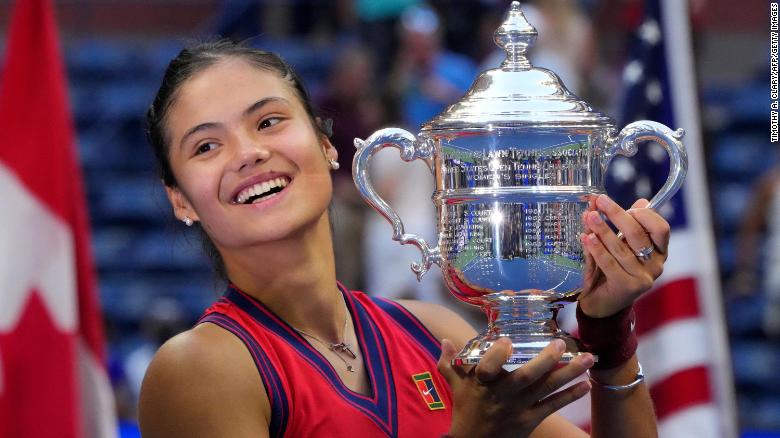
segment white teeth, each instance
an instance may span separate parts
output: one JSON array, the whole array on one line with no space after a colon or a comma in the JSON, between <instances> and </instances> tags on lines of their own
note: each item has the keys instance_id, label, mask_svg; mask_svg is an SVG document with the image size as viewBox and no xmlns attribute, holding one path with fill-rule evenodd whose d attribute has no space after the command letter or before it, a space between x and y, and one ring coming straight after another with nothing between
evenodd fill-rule
<instances>
[{"instance_id":1,"label":"white teeth","mask_svg":"<svg viewBox=\"0 0 780 438\"><path fill-rule=\"evenodd\" d=\"M288 183L288 179L283 177L279 177L259 183L241 190L235 199L235 203L242 204L252 197L261 195L277 187L286 187ZM267 199L275 195L274 193L263 198L259 198L252 203L255 203L262 199Z\"/></svg>"},{"instance_id":2,"label":"white teeth","mask_svg":"<svg viewBox=\"0 0 780 438\"><path fill-rule=\"evenodd\" d=\"M258 198L253 201L252 204L264 201L278 195L278 193L274 193L270 195L268 195L262 198Z\"/></svg>"}]
</instances>

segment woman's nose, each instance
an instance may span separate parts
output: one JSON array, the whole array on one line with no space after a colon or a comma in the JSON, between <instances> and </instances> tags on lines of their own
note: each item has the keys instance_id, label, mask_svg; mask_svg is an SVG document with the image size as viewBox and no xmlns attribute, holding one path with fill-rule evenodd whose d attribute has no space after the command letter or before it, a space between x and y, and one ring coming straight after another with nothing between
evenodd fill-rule
<instances>
[{"instance_id":1,"label":"woman's nose","mask_svg":"<svg viewBox=\"0 0 780 438\"><path fill-rule=\"evenodd\" d=\"M243 139L238 141L236 149L235 166L236 171L242 171L248 168L251 168L267 160L270 156L270 152L268 148L258 143L257 139Z\"/></svg>"}]
</instances>

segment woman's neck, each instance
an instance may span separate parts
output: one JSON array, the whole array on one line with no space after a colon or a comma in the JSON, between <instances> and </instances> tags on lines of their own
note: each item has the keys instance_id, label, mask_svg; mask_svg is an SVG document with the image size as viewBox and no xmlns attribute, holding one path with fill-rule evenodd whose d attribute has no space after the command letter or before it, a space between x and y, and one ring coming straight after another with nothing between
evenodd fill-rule
<instances>
[{"instance_id":1,"label":"woman's neck","mask_svg":"<svg viewBox=\"0 0 780 438\"><path fill-rule=\"evenodd\" d=\"M261 301L275 313L295 328L305 331L330 342L338 342L344 335L344 321L347 316L342 297L336 285L334 253L327 212L313 226L290 238L239 251L221 251L229 278L239 289Z\"/></svg>"}]
</instances>

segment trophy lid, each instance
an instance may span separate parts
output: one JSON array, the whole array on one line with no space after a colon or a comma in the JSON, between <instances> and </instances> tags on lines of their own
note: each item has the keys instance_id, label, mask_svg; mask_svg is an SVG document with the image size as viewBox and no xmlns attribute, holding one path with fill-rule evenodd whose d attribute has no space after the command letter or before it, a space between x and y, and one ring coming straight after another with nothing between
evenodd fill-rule
<instances>
[{"instance_id":1,"label":"trophy lid","mask_svg":"<svg viewBox=\"0 0 780 438\"><path fill-rule=\"evenodd\" d=\"M566 126L597 126L614 125L612 119L592 109L589 105L567 90L558 76L550 70L533 67L525 55L537 36L537 31L525 18L518 1L513 1L503 23L494 34L495 43L506 51L506 58L500 67L482 73L462 99L446 108L442 113L423 125L422 131L449 129L479 129L499 127Z\"/></svg>"}]
</instances>

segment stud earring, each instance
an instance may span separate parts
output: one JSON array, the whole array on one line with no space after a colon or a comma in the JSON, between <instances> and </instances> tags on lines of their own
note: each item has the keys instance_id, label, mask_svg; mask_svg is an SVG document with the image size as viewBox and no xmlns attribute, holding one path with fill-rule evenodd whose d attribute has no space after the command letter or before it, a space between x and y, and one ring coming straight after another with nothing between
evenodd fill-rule
<instances>
[{"instance_id":1,"label":"stud earring","mask_svg":"<svg viewBox=\"0 0 780 438\"><path fill-rule=\"evenodd\" d=\"M335 160L334 159L330 159L329 161L329 165L332 170L337 170L340 168L340 164Z\"/></svg>"},{"instance_id":2,"label":"stud earring","mask_svg":"<svg viewBox=\"0 0 780 438\"><path fill-rule=\"evenodd\" d=\"M189 227L193 225L193 220L187 216L186 215L184 219L181 220L183 221L185 225Z\"/></svg>"}]
</instances>

